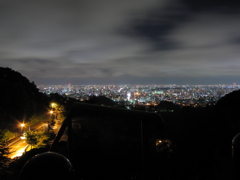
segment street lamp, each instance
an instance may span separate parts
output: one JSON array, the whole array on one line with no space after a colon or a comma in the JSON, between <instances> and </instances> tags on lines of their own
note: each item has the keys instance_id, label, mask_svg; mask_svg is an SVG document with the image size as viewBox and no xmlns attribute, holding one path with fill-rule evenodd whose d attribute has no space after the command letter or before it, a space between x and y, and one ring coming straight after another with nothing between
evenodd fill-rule
<instances>
[{"instance_id":1,"label":"street lamp","mask_svg":"<svg viewBox=\"0 0 240 180\"><path fill-rule=\"evenodd\" d=\"M56 104L55 103L51 103L52 111L53 109Z\"/></svg>"},{"instance_id":2,"label":"street lamp","mask_svg":"<svg viewBox=\"0 0 240 180\"><path fill-rule=\"evenodd\" d=\"M54 113L51 109L50 114L51 115ZM56 118L56 112L55 114L55 120Z\"/></svg>"},{"instance_id":3,"label":"street lamp","mask_svg":"<svg viewBox=\"0 0 240 180\"><path fill-rule=\"evenodd\" d=\"M55 110L55 120L57 115L56 113L56 109L57 105L56 103L51 103L51 108L52 108L50 112L50 114L53 114ZM54 107L54 111L53 109Z\"/></svg>"},{"instance_id":4,"label":"street lamp","mask_svg":"<svg viewBox=\"0 0 240 180\"><path fill-rule=\"evenodd\" d=\"M53 113L53 111L51 110L49 111L50 115L50 122L51 120L51 116Z\"/></svg>"},{"instance_id":5,"label":"street lamp","mask_svg":"<svg viewBox=\"0 0 240 180\"><path fill-rule=\"evenodd\" d=\"M21 133L23 133L23 127L26 125L23 123L20 124L21 128Z\"/></svg>"}]
</instances>

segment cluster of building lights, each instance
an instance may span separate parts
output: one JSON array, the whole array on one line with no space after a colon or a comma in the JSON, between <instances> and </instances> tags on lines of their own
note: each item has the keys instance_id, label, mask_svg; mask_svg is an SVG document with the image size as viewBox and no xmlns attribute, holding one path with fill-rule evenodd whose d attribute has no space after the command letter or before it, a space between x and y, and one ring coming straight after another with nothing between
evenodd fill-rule
<instances>
[{"instance_id":1,"label":"cluster of building lights","mask_svg":"<svg viewBox=\"0 0 240 180\"><path fill-rule=\"evenodd\" d=\"M163 101L170 101L176 104L183 105L199 105L199 104L203 106L211 101L212 102L217 102L220 98L229 93L240 88L240 86L234 83L231 85L168 85L74 85L70 84L66 85L39 86L40 91L47 94L53 93L57 93L63 95L83 101L88 100L90 96L104 96L109 98L117 102L126 102L127 104L150 105L156 105Z\"/></svg>"}]
</instances>

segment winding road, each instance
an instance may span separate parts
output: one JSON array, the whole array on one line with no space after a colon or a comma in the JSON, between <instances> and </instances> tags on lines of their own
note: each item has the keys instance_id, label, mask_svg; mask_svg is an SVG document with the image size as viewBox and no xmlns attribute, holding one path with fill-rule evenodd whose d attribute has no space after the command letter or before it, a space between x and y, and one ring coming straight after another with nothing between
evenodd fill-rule
<instances>
[{"instance_id":1,"label":"winding road","mask_svg":"<svg viewBox=\"0 0 240 180\"><path fill-rule=\"evenodd\" d=\"M7 147L9 148L10 152L9 156L8 157L12 159L16 157L22 156L22 155L25 151L28 146L30 146L26 143L25 139L20 139L22 138L18 137L14 139L9 143ZM36 131L45 129L47 126L47 124L45 123L40 123L36 124L30 127L32 129L30 130Z\"/></svg>"}]
</instances>

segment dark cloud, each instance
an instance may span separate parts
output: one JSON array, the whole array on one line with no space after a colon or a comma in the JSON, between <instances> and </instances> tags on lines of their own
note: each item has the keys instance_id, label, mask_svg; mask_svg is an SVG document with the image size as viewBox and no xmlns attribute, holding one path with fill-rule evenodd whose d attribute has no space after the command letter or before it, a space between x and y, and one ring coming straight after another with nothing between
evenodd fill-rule
<instances>
[{"instance_id":1,"label":"dark cloud","mask_svg":"<svg viewBox=\"0 0 240 180\"><path fill-rule=\"evenodd\" d=\"M240 45L240 37L234 37L230 39L228 43L231 44L233 44Z\"/></svg>"},{"instance_id":2,"label":"dark cloud","mask_svg":"<svg viewBox=\"0 0 240 180\"><path fill-rule=\"evenodd\" d=\"M128 29L122 31L123 34L139 38L143 38L150 41L151 42L153 46L152 50L171 50L175 49L179 47L179 45L176 41L172 40L169 39L168 36L174 28L176 28L190 19L191 19L191 11L187 7L182 4L180 4L176 1L169 1L169 3L166 3L164 6L160 5L149 10L147 14L144 18L138 19L140 18L133 19Z\"/></svg>"},{"instance_id":3,"label":"dark cloud","mask_svg":"<svg viewBox=\"0 0 240 180\"><path fill-rule=\"evenodd\" d=\"M240 4L240 2L237 0L204 0L200 1L196 0L182 0L182 2L189 6L189 7L195 11L202 11L211 10L215 11L216 10L220 10L222 12L228 12L226 13L233 12L238 12L234 10L237 10L239 8Z\"/></svg>"}]
</instances>

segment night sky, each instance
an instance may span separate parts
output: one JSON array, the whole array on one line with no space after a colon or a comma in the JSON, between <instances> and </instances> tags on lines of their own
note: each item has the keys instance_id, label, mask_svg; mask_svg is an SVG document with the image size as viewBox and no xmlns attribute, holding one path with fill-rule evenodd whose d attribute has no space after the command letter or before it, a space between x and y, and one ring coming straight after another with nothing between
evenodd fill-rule
<instances>
[{"instance_id":1,"label":"night sky","mask_svg":"<svg viewBox=\"0 0 240 180\"><path fill-rule=\"evenodd\" d=\"M8 67L19 72L37 85L46 84L162 84L230 84L234 82L240 85L240 0L234 0L103 0L0 0L0 67Z\"/></svg>"}]
</instances>

